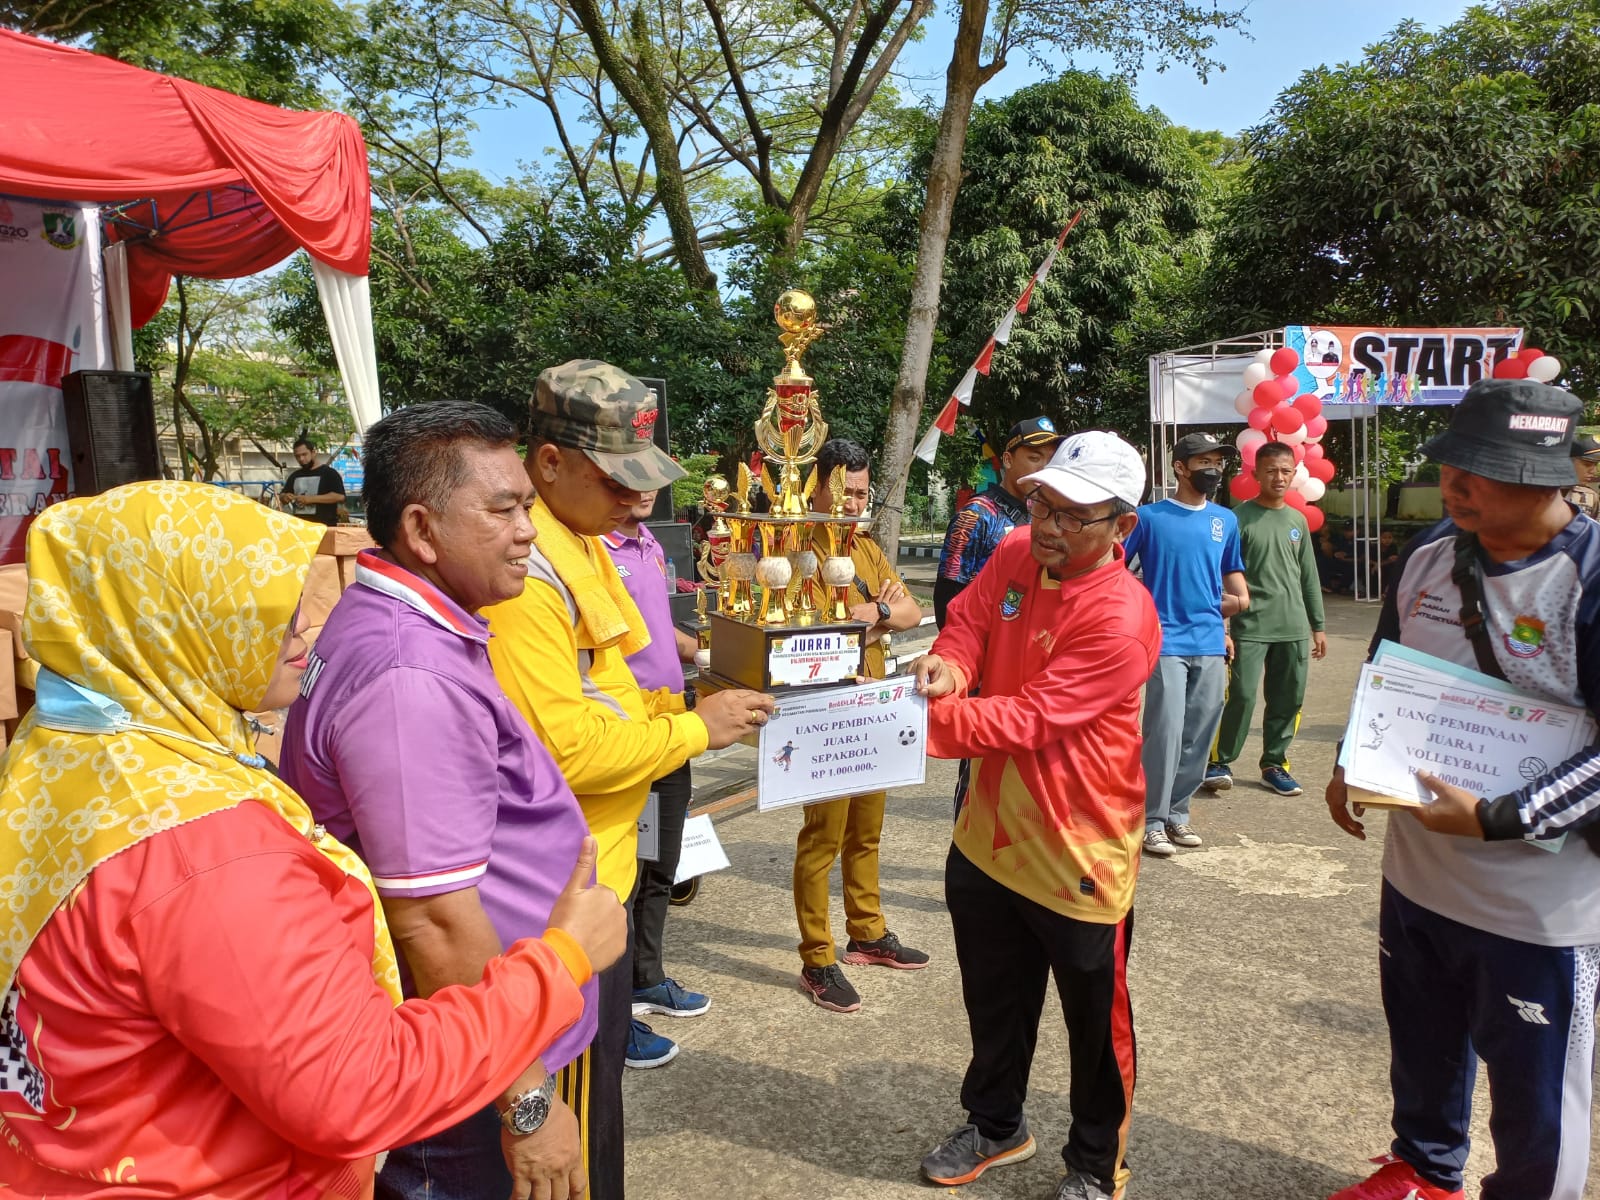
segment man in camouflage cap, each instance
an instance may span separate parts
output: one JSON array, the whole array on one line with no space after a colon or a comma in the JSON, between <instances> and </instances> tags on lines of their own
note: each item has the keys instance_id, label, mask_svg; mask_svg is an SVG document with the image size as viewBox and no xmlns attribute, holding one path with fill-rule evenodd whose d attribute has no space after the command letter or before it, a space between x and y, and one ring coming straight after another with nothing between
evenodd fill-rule
<instances>
[{"instance_id":1,"label":"man in camouflage cap","mask_svg":"<svg viewBox=\"0 0 1600 1200\"><path fill-rule=\"evenodd\" d=\"M666 487L684 476L686 471L653 443L654 428L659 414L657 395L636 378L611 364L592 359L576 359L542 371L537 379L532 414L534 436L559 446L579 449L616 484L640 493Z\"/></svg>"},{"instance_id":2,"label":"man in camouflage cap","mask_svg":"<svg viewBox=\"0 0 1600 1200\"><path fill-rule=\"evenodd\" d=\"M648 629L600 538L627 520L643 492L669 486L685 472L652 442L659 401L640 381L615 366L595 360L574 360L539 374L531 407L531 435L525 466L538 496L530 513L537 536L527 556L527 586L517 599L483 609L492 633L488 651L501 687L542 741L575 794L599 846L598 880L630 903L637 875L637 828L652 783L710 748L721 748L759 729L773 706L769 696L732 689L708 696L687 713L681 693L641 691L625 659L650 643ZM621 1079L632 1031L632 952L599 976L598 1031L587 1053L558 1077L560 1097L578 1112L584 1132L591 1200L621 1200L623 1193L623 1117Z\"/></svg>"}]
</instances>

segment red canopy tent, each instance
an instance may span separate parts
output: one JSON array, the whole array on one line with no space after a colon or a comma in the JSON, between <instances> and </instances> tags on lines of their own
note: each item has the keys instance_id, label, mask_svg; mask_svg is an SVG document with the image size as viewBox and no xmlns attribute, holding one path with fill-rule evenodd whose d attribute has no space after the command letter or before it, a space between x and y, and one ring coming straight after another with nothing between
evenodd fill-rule
<instances>
[{"instance_id":1,"label":"red canopy tent","mask_svg":"<svg viewBox=\"0 0 1600 1200\"><path fill-rule=\"evenodd\" d=\"M370 186L364 141L356 122L342 113L288 111L49 42L0 29L0 192L18 197L100 203L108 256L126 254L125 329L145 324L161 308L174 274L226 279L256 273L304 247L312 257L352 410L362 429L380 414L366 283L370 246Z\"/></svg>"}]
</instances>

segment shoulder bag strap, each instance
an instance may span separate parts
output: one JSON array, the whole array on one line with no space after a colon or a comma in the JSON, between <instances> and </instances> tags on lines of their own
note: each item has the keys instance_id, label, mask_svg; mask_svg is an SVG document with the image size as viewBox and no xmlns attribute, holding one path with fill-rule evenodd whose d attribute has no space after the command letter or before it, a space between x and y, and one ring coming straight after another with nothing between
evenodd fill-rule
<instances>
[{"instance_id":1,"label":"shoulder bag strap","mask_svg":"<svg viewBox=\"0 0 1600 1200\"><path fill-rule=\"evenodd\" d=\"M1455 536L1452 578L1461 596L1460 618L1464 634L1472 644L1480 671L1495 678L1506 679L1495 655L1485 617L1480 572L1477 557L1478 543L1474 533L1460 532Z\"/></svg>"}]
</instances>

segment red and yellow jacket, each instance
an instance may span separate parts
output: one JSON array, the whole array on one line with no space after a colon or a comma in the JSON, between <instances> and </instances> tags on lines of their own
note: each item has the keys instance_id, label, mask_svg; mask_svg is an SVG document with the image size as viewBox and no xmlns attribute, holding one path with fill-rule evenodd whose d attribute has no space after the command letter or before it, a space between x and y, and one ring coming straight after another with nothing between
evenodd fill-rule
<instances>
[{"instance_id":1,"label":"red and yellow jacket","mask_svg":"<svg viewBox=\"0 0 1600 1200\"><path fill-rule=\"evenodd\" d=\"M1149 593L1126 569L1120 545L1111 563L1060 584L1049 578L1031 554L1029 529L1019 528L1006 538L971 585L954 600L933 651L961 672L980 696L959 693L932 703L929 718L929 750L936 757L976 759L971 787L954 830L955 845L977 868L1026 897L1077 920L1111 924L1121 920L1131 907L1144 822L1144 786L1140 760L1139 696L1160 655L1160 627Z\"/></svg>"}]
</instances>

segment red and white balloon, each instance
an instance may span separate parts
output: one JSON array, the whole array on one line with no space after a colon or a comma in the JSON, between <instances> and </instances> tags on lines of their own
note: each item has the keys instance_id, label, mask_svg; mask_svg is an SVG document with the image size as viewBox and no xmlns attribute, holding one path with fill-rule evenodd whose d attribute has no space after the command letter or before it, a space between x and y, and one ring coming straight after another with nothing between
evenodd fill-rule
<instances>
[{"instance_id":1,"label":"red and white balloon","mask_svg":"<svg viewBox=\"0 0 1600 1200\"><path fill-rule=\"evenodd\" d=\"M1286 501L1305 516L1311 532L1319 531L1326 520L1322 511L1313 506L1323 498L1336 470L1333 462L1327 458L1320 443L1329 426L1319 398L1311 393L1296 395L1299 389L1295 374L1301 362L1298 352L1288 346L1259 352L1243 374L1243 389L1235 399L1235 409L1246 418L1249 428L1239 433L1234 441L1241 455L1243 470L1230 481L1229 492L1237 500L1254 499L1260 491L1253 474L1259 447L1273 441L1292 447L1297 465ZM1523 366L1523 374L1531 376L1532 366Z\"/></svg>"}]
</instances>

